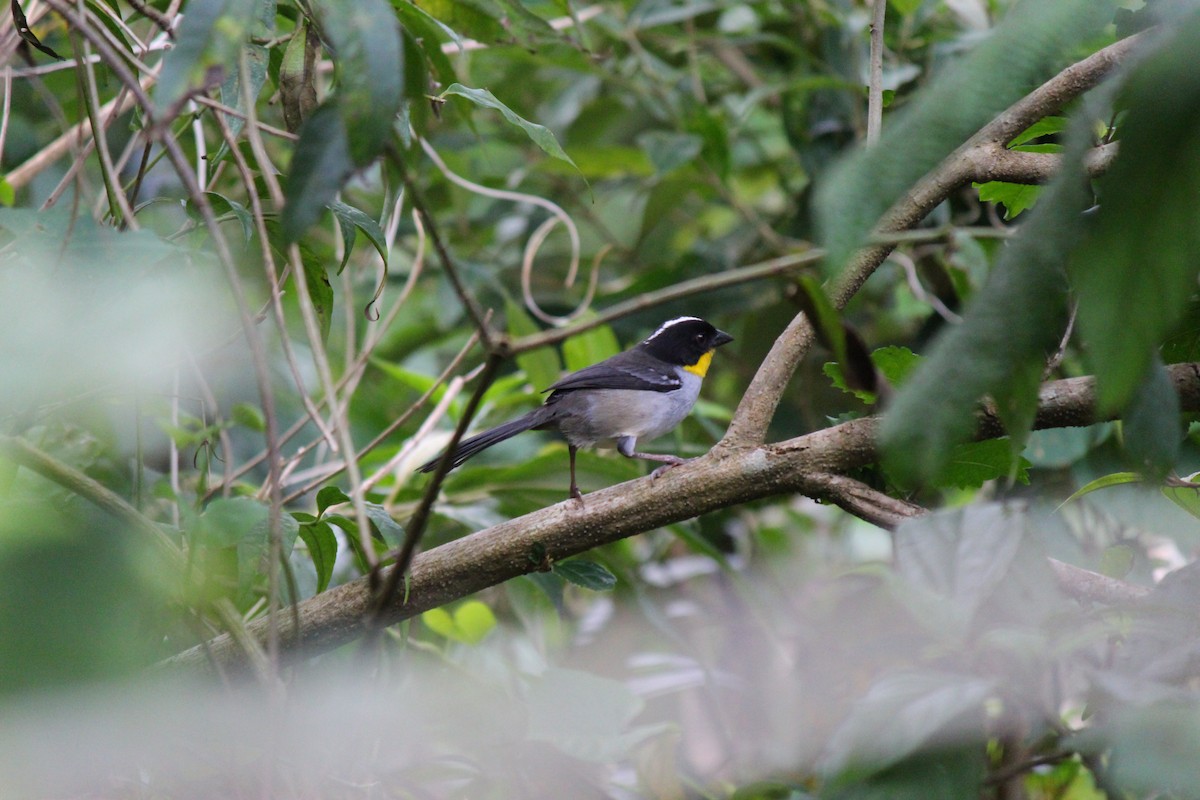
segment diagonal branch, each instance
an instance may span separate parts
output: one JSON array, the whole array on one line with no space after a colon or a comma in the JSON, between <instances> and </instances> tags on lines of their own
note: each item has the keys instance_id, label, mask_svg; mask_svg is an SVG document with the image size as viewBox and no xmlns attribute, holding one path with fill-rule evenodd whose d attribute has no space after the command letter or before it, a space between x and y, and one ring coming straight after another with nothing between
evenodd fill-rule
<instances>
[{"instance_id":1,"label":"diagonal branch","mask_svg":"<svg viewBox=\"0 0 1200 800\"><path fill-rule=\"evenodd\" d=\"M382 622L392 624L544 566L544 559L560 560L604 544L708 512L770 496L800 492L828 498L839 492L850 510L862 510L868 503L883 511L875 514L880 522L905 515L907 505L843 482L838 476L874 461L877 419L869 416L779 443L726 454L723 458L702 457L653 479L641 479L590 493L584 506L567 501L494 526L420 554L413 560L407 591L382 610ZM372 594L367 578L358 579L300 603L301 634L281 640L282 652L293 658L318 654L362 637L370 624ZM1086 377L1050 382L1042 388L1035 428L1082 426L1096 422L1094 378ZM226 635L164 661L164 666L206 669L244 666L244 652ZM1200 364L1179 364L1167 368L1185 411L1200 411ZM992 417L981 415L980 438L1004 434ZM262 618L247 626L255 637L264 638L269 624Z\"/></svg>"},{"instance_id":2,"label":"diagonal branch","mask_svg":"<svg viewBox=\"0 0 1200 800\"><path fill-rule=\"evenodd\" d=\"M913 227L954 191L981 175L989 154L993 156L1018 134L1043 117L1055 112L1102 81L1143 42L1146 32L1117 42L1065 69L1005 111L964 143L924 178L883 216L876 227L877 233L892 233ZM738 406L725 437L716 448L718 456L760 445L765 439L767 428L794 371L813 343L812 328L803 314L797 315L776 341ZM881 244L860 249L829 288L830 298L842 309L891 252L893 244Z\"/></svg>"}]
</instances>

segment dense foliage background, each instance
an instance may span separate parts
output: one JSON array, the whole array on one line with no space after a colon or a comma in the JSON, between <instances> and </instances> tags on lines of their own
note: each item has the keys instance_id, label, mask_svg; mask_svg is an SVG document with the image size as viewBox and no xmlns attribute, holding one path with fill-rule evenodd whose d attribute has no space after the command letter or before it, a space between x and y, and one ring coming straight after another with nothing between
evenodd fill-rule
<instances>
[{"instance_id":1,"label":"dense foliage background","mask_svg":"<svg viewBox=\"0 0 1200 800\"><path fill-rule=\"evenodd\" d=\"M23 0L0 29L4 96L0 126L0 584L0 786L9 796L734 797L1192 797L1200 784L1197 587L1199 362L1200 12L1193 2L894 0L890 2L514 2L510 0ZM448 444L457 424L479 429L525 412L560 375L611 355L681 313L702 316L737 338L717 355L694 415L655 448L701 459L650 482L644 465L607 452L579 454L584 505L567 504L567 447L547 434L524 434L443 477L413 473Z\"/></svg>"}]
</instances>

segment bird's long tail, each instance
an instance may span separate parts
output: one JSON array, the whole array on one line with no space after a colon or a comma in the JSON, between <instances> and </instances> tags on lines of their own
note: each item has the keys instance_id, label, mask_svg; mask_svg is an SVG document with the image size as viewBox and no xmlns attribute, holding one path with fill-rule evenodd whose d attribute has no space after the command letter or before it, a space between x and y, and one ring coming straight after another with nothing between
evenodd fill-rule
<instances>
[{"instance_id":1,"label":"bird's long tail","mask_svg":"<svg viewBox=\"0 0 1200 800\"><path fill-rule=\"evenodd\" d=\"M455 451L449 469L455 468L482 451L523 432L527 431L544 424L549 421L546 417L546 407L543 406L521 417L461 441ZM443 457L444 453L418 468L419 472L426 473L434 471Z\"/></svg>"}]
</instances>

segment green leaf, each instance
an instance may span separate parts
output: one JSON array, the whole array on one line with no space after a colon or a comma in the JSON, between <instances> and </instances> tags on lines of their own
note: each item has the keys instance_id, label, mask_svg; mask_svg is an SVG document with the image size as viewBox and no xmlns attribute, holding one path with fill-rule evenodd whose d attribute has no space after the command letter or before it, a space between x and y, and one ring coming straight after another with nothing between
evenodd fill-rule
<instances>
[{"instance_id":1,"label":"green leaf","mask_svg":"<svg viewBox=\"0 0 1200 800\"><path fill-rule=\"evenodd\" d=\"M611 591L617 583L617 577L601 564L588 560L576 558L568 561L555 562L552 568L553 572L571 583L593 591Z\"/></svg>"},{"instance_id":2,"label":"green leaf","mask_svg":"<svg viewBox=\"0 0 1200 800\"><path fill-rule=\"evenodd\" d=\"M519 354L516 359L518 365L526 375L534 388L539 391L544 390L557 381L562 373L562 365L555 348L547 346ZM521 306L509 298L506 298L505 311L509 335L514 338L518 338L539 333L539 327Z\"/></svg>"},{"instance_id":3,"label":"green leaf","mask_svg":"<svg viewBox=\"0 0 1200 800\"><path fill-rule=\"evenodd\" d=\"M6 177L0 176L0 205L7 207L12 207L15 202L15 188L7 181Z\"/></svg>"},{"instance_id":4,"label":"green leaf","mask_svg":"<svg viewBox=\"0 0 1200 800\"><path fill-rule=\"evenodd\" d=\"M499 111L508 122L521 128L532 141L548 154L570 164L578 169L574 162L564 151L551 131L542 125L528 121L519 115L499 100L488 89L472 89L455 82L438 96L443 99L448 96L461 96L480 106Z\"/></svg>"},{"instance_id":5,"label":"green leaf","mask_svg":"<svg viewBox=\"0 0 1200 800\"><path fill-rule=\"evenodd\" d=\"M570 756L593 763L604 764L626 757L630 746L645 737L645 733L629 730L630 723L643 709L645 703L622 682L580 671L551 667L529 682L527 691L528 719L527 738L534 741L545 742Z\"/></svg>"},{"instance_id":6,"label":"green leaf","mask_svg":"<svg viewBox=\"0 0 1200 800\"><path fill-rule=\"evenodd\" d=\"M317 573L317 593L323 592L328 586L335 566L337 553L337 539L330 525L322 520L300 525L299 536L304 541Z\"/></svg>"},{"instance_id":7,"label":"green leaf","mask_svg":"<svg viewBox=\"0 0 1200 800\"><path fill-rule=\"evenodd\" d=\"M365 504L367 516L372 526L372 532L393 548L399 547L405 533L404 528L392 518L388 511L381 505L369 502Z\"/></svg>"},{"instance_id":8,"label":"green leaf","mask_svg":"<svg viewBox=\"0 0 1200 800\"><path fill-rule=\"evenodd\" d=\"M360 210L340 201L336 201L328 206L339 222L344 248L344 255L336 273L340 275L349 259L359 231L365 234L381 257L386 271L388 263L388 251L386 237L382 229L376 221Z\"/></svg>"},{"instance_id":9,"label":"green leaf","mask_svg":"<svg viewBox=\"0 0 1200 800\"><path fill-rule=\"evenodd\" d=\"M306 19L297 27L284 52L280 66L278 80L281 110L287 130L296 132L317 107L318 101L315 85L316 75L316 62L320 47L319 36Z\"/></svg>"},{"instance_id":10,"label":"green leaf","mask_svg":"<svg viewBox=\"0 0 1200 800\"><path fill-rule=\"evenodd\" d=\"M241 225L245 241L249 241L253 236L255 229L254 219L250 211L239 202L232 200L217 192L205 192L204 194L208 199L215 213L221 214L223 210L233 215Z\"/></svg>"},{"instance_id":11,"label":"green leaf","mask_svg":"<svg viewBox=\"0 0 1200 800\"><path fill-rule=\"evenodd\" d=\"M1034 206L1043 189L1041 185L1020 184L1001 181L990 181L983 183L973 183L972 186L977 189L980 201L985 202L1002 203L1005 208L1004 219L1012 220L1024 211Z\"/></svg>"},{"instance_id":12,"label":"green leaf","mask_svg":"<svg viewBox=\"0 0 1200 800\"><path fill-rule=\"evenodd\" d=\"M898 388L906 382L909 376L921 362L922 358L904 346L887 346L871 352L871 361L892 387ZM840 365L835 362L826 362L821 370L831 379L834 386L859 398L863 403L874 404L877 400L876 394L865 390L852 389L847 386Z\"/></svg>"},{"instance_id":13,"label":"green leaf","mask_svg":"<svg viewBox=\"0 0 1200 800\"><path fill-rule=\"evenodd\" d=\"M282 213L282 232L286 243L295 242L316 222L355 170L350 155L345 123L335 103L328 102L318 108L305 122L300 131L299 138L292 156L291 166L285 188L285 203Z\"/></svg>"},{"instance_id":14,"label":"green leaf","mask_svg":"<svg viewBox=\"0 0 1200 800\"><path fill-rule=\"evenodd\" d=\"M1062 0L1052 3L1027 2L1014 5L996 27L964 57L945 70L886 126L878 145L860 151L832 170L819 188L814 204L827 253L826 266L830 274L839 270L889 207L965 140L1035 86L1047 80L1112 20L1112 3L1089 0Z\"/></svg>"},{"instance_id":15,"label":"green leaf","mask_svg":"<svg viewBox=\"0 0 1200 800\"><path fill-rule=\"evenodd\" d=\"M1183 486L1169 486L1161 488L1162 494L1192 516L1200 519L1200 489ZM1189 476L1188 481L1195 482L1200 474Z\"/></svg>"},{"instance_id":16,"label":"green leaf","mask_svg":"<svg viewBox=\"0 0 1200 800\"><path fill-rule=\"evenodd\" d=\"M1122 428L1124 449L1132 462L1131 466L1153 479L1160 479L1173 468L1179 456L1184 432L1180 422L1180 400L1169 375L1159 359L1155 355L1148 375L1135 390L1126 412Z\"/></svg>"},{"instance_id":17,"label":"green leaf","mask_svg":"<svg viewBox=\"0 0 1200 800\"><path fill-rule=\"evenodd\" d=\"M220 88L221 102L245 114L247 94L252 103L256 100L267 78L269 55L267 48L248 39L244 45L245 63L248 73L243 75L241 58L235 58L230 64L230 73ZM250 33L254 36L267 39L273 35L276 13L276 0L253 0L253 22ZM233 138L239 136L245 124L245 117L226 114L225 119ZM218 163L228 154L228 144L223 140L218 151L210 160L211 165Z\"/></svg>"},{"instance_id":18,"label":"green leaf","mask_svg":"<svg viewBox=\"0 0 1200 800\"><path fill-rule=\"evenodd\" d=\"M318 516L323 515L328 508L334 505L351 502L351 498L337 486L326 486L318 491L316 501L318 512Z\"/></svg>"},{"instance_id":19,"label":"green leaf","mask_svg":"<svg viewBox=\"0 0 1200 800\"><path fill-rule=\"evenodd\" d=\"M174 106L194 91L203 89L220 81L225 70L238 63L240 50L246 41L254 23L256 7L255 0L191 0L176 35L175 46L164 55L161 73L154 92L155 108L160 115L169 115Z\"/></svg>"},{"instance_id":20,"label":"green leaf","mask_svg":"<svg viewBox=\"0 0 1200 800\"><path fill-rule=\"evenodd\" d=\"M1120 105L1128 110L1121 127L1121 155L1097 184L1101 200L1094 234L1071 259L1071 278L1078 295L1078 323L1098 384L1097 411L1102 414L1124 408L1147 372L1154 350L1179 320L1195 288L1200 267L1200 214L1195 199L1200 187L1200 75L1188 55L1200 51L1200 15L1194 13L1182 24L1175 26L1173 36L1135 67L1120 95Z\"/></svg>"},{"instance_id":21,"label":"green leaf","mask_svg":"<svg viewBox=\"0 0 1200 800\"><path fill-rule=\"evenodd\" d=\"M954 742L968 726L973 730L981 727L984 703L996 688L993 680L947 672L925 671L888 673L875 682L861 699L852 708L849 715L830 739L820 766L823 773L833 776L851 770L879 770L892 765L916 752L928 743L939 738Z\"/></svg>"},{"instance_id":22,"label":"green leaf","mask_svg":"<svg viewBox=\"0 0 1200 800\"><path fill-rule=\"evenodd\" d=\"M703 147L703 140L695 134L664 131L650 131L639 135L636 139L638 146L645 152L659 175L665 175L690 162L699 155Z\"/></svg>"},{"instance_id":23,"label":"green leaf","mask_svg":"<svg viewBox=\"0 0 1200 800\"><path fill-rule=\"evenodd\" d=\"M1067 130L1068 122L1066 117L1052 115L1042 118L1011 140L1008 145L1011 149L1032 141L1040 137L1062 133Z\"/></svg>"},{"instance_id":24,"label":"green leaf","mask_svg":"<svg viewBox=\"0 0 1200 800\"><path fill-rule=\"evenodd\" d=\"M573 372L596 363L620 352L621 348L611 327L607 325L601 325L570 338L563 343L562 350L567 370ZM586 315L580 319L587 319Z\"/></svg>"},{"instance_id":25,"label":"green leaf","mask_svg":"<svg viewBox=\"0 0 1200 800\"><path fill-rule=\"evenodd\" d=\"M947 464L934 481L938 485L966 489L978 488L988 481L1008 477L1011 473L1017 482L1028 485L1029 481L1028 470L1031 465L1026 459L1014 454L1007 440L1002 438L957 445L953 450Z\"/></svg>"},{"instance_id":26,"label":"green leaf","mask_svg":"<svg viewBox=\"0 0 1200 800\"><path fill-rule=\"evenodd\" d=\"M326 268L324 259L301 246L301 256L307 288L318 323L322 340L327 342L332 322L332 317L334 310L334 292Z\"/></svg>"},{"instance_id":27,"label":"green leaf","mask_svg":"<svg viewBox=\"0 0 1200 800\"><path fill-rule=\"evenodd\" d=\"M372 162L392 135L393 125L402 103L404 80L402 40L396 16L385 0L317 0L314 4L324 34L333 51L337 80L336 107L345 125L350 161L356 168L363 168Z\"/></svg>"},{"instance_id":28,"label":"green leaf","mask_svg":"<svg viewBox=\"0 0 1200 800\"><path fill-rule=\"evenodd\" d=\"M913 14L921 5L924 0L889 0L889 4L901 15L906 16Z\"/></svg>"},{"instance_id":29,"label":"green leaf","mask_svg":"<svg viewBox=\"0 0 1200 800\"><path fill-rule=\"evenodd\" d=\"M468 600L456 608L452 615L444 608L436 608L422 614L422 622L431 630L448 639L465 644L478 644L496 625L496 619L489 606L479 600Z\"/></svg>"},{"instance_id":30,"label":"green leaf","mask_svg":"<svg viewBox=\"0 0 1200 800\"><path fill-rule=\"evenodd\" d=\"M231 409L231 416L234 423L257 432L262 432L266 430L265 419L261 410L255 405L248 403L235 403Z\"/></svg>"},{"instance_id":31,"label":"green leaf","mask_svg":"<svg viewBox=\"0 0 1200 800\"><path fill-rule=\"evenodd\" d=\"M1118 472L1102 476L1089 482L1069 496L1058 508L1062 507L1069 503L1095 491L1113 486L1145 481L1143 476L1134 472Z\"/></svg>"}]
</instances>

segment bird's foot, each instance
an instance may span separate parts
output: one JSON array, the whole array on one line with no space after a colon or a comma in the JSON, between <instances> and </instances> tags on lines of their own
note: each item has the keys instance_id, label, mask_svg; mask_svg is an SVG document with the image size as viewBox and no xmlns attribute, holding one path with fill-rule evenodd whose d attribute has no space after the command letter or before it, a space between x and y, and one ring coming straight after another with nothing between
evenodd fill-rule
<instances>
[{"instance_id":1,"label":"bird's foot","mask_svg":"<svg viewBox=\"0 0 1200 800\"><path fill-rule=\"evenodd\" d=\"M650 474L650 478L653 480L672 468L685 464L690 460L678 457L671 456L669 461L664 458L665 463L661 466L653 470Z\"/></svg>"},{"instance_id":2,"label":"bird's foot","mask_svg":"<svg viewBox=\"0 0 1200 800\"><path fill-rule=\"evenodd\" d=\"M577 485L572 485L570 488L570 497L577 503L578 507L582 508L584 504L583 496Z\"/></svg>"}]
</instances>

